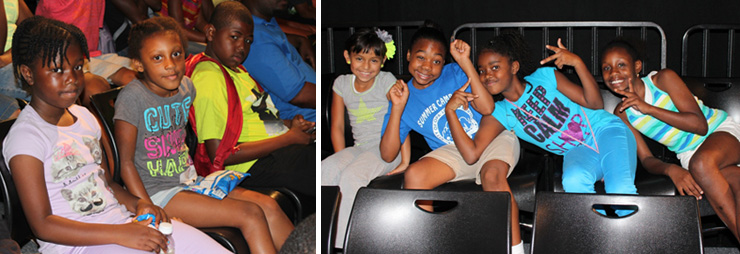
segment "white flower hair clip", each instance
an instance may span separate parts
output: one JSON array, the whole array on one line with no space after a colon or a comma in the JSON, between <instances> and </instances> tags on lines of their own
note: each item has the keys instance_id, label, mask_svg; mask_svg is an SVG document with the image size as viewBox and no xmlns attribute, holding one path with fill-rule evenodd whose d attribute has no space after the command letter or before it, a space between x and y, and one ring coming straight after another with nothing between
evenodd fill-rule
<instances>
[{"instance_id":1,"label":"white flower hair clip","mask_svg":"<svg viewBox=\"0 0 740 254\"><path fill-rule=\"evenodd\" d=\"M386 57L388 60L392 59L395 54L396 48L392 37L388 32L384 30L376 29L375 32L378 37L384 42L387 50L386 53Z\"/></svg>"}]
</instances>

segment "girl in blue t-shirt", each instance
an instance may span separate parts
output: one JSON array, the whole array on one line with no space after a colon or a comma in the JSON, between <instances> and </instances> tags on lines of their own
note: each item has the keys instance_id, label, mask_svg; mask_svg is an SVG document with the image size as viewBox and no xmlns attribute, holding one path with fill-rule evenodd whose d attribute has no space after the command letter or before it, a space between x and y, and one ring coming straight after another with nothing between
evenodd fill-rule
<instances>
[{"instance_id":1,"label":"girl in blue t-shirt","mask_svg":"<svg viewBox=\"0 0 740 254\"><path fill-rule=\"evenodd\" d=\"M408 85L401 80L397 81L388 92L388 97L391 102L389 110L385 117L380 145L381 157L389 163L396 158L402 142L411 129L423 135L433 151L409 166L405 173L404 189L431 189L447 182L468 179L475 179L477 184L481 184L485 191L510 191L506 178L515 166L519 156L519 148L518 139L510 131L493 134L479 131L483 115L490 115L493 108L493 99L487 93L481 84L474 66L469 57L471 50L468 44L458 39L447 45L447 39L440 30L426 24L412 36L411 45L406 55L409 62L408 70L413 77ZM512 195L512 253L523 253L518 226L518 208ZM458 151L461 136L472 138L478 146L473 153L479 157L474 160ZM470 102L473 107L463 107L446 110L447 102L458 89L465 94L465 103ZM450 53L457 63L445 64L449 44ZM431 206L423 206L426 210L431 210ZM451 129L460 130L452 133Z\"/></svg>"},{"instance_id":2,"label":"girl in blue t-shirt","mask_svg":"<svg viewBox=\"0 0 740 254\"><path fill-rule=\"evenodd\" d=\"M532 73L533 65L527 62L527 47L521 35L517 33L506 33L494 38L489 45L480 51L478 65L481 81L491 94L501 94L505 99L495 103L494 117L495 133L505 130L514 130L518 137L553 153L564 156L562 182L565 192L594 193L594 183L603 179L606 193L637 194L634 182L636 166L636 146L634 137L628 127L617 117L604 110L601 94L595 80L580 57L568 51L558 39L558 47L549 45L545 47L555 53L539 62L543 64L553 61L557 67L570 66L574 67L582 83L582 87L575 84L553 67L540 67Z\"/></svg>"}]
</instances>

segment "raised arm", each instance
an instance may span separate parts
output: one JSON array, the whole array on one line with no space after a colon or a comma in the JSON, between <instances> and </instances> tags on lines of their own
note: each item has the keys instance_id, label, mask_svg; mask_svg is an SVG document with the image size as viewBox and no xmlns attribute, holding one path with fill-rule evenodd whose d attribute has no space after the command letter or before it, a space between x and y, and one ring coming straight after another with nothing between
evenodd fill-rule
<instances>
[{"instance_id":1,"label":"raised arm","mask_svg":"<svg viewBox=\"0 0 740 254\"><path fill-rule=\"evenodd\" d=\"M387 96L391 104L389 111L389 118L384 132L381 138L380 147L381 158L387 162L392 162L397 156L401 147L400 136L400 129L401 117L405 108L409 95L408 85L402 80L399 79L390 89L387 94Z\"/></svg>"},{"instance_id":2,"label":"raised arm","mask_svg":"<svg viewBox=\"0 0 740 254\"><path fill-rule=\"evenodd\" d=\"M468 82L470 83L471 93L475 96L471 103L474 109L483 115L490 115L493 111L494 106L493 103L493 98L480 81L477 69L470 59L471 47L464 41L457 39L450 44L450 50L451 54L455 60L468 77Z\"/></svg>"},{"instance_id":3,"label":"raised arm","mask_svg":"<svg viewBox=\"0 0 740 254\"><path fill-rule=\"evenodd\" d=\"M558 41L558 47L547 45L545 47L555 53L539 62L541 65L554 60L558 69L562 69L565 65L574 67L583 86L576 85L561 73L557 72L555 73L557 81L557 89L570 99L582 106L593 109L603 109L603 100L597 84L594 78L580 57L566 49L559 38Z\"/></svg>"},{"instance_id":4,"label":"raised arm","mask_svg":"<svg viewBox=\"0 0 740 254\"><path fill-rule=\"evenodd\" d=\"M147 227L148 221L115 225L86 223L72 220L52 214L51 207L44 179L43 162L34 157L27 155L17 155L10 159L9 166L28 222L35 236L44 241L67 245L88 245L117 244L128 247L148 251L157 251L161 248L166 248L166 238L155 229Z\"/></svg>"},{"instance_id":5,"label":"raised arm","mask_svg":"<svg viewBox=\"0 0 740 254\"><path fill-rule=\"evenodd\" d=\"M668 176L672 181L681 195L691 195L700 200L704 190L698 185L688 171L675 164L665 162L654 156L647 145L640 132L635 129L628 121L625 113L618 109L625 103L623 102L615 107L614 114L616 115L629 127L635 138L637 146L637 152L638 158L645 169L650 173L664 175Z\"/></svg>"},{"instance_id":6,"label":"raised arm","mask_svg":"<svg viewBox=\"0 0 740 254\"><path fill-rule=\"evenodd\" d=\"M331 140L334 152L338 152L346 147L345 134L345 110L345 106L342 97L335 92L333 92L331 111L331 133L330 131Z\"/></svg>"},{"instance_id":7,"label":"raised arm","mask_svg":"<svg viewBox=\"0 0 740 254\"><path fill-rule=\"evenodd\" d=\"M675 72L669 69L664 69L654 76L654 84L660 89L667 92L679 112L676 112L653 106L648 104L635 93L633 82L634 84L635 80L629 78L629 91L615 91L624 97L622 105L618 108L621 112L630 107L644 114L650 115L676 128L701 135L706 135L708 130L707 121L692 94L683 81Z\"/></svg>"}]
</instances>

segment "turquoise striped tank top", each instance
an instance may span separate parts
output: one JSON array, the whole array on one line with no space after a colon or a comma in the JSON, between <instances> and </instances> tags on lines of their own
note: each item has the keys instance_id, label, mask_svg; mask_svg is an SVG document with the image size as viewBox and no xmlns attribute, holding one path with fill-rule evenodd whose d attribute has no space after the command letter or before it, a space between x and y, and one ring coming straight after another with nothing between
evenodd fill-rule
<instances>
[{"instance_id":1,"label":"turquoise striped tank top","mask_svg":"<svg viewBox=\"0 0 740 254\"><path fill-rule=\"evenodd\" d=\"M708 127L707 135L702 136L697 134L681 130L671 126L662 121L657 119L652 116L643 114L631 108L627 109L625 112L631 125L646 136L666 146L673 152L678 153L692 150L699 146L706 138L709 134L713 133L716 129L727 117L727 113L722 110L710 108L704 105L702 101L694 97L700 109L704 115L707 121ZM645 102L657 107L676 112L678 111L671 99L667 93L657 88L653 83L651 77L658 73L654 71L642 79L645 84Z\"/></svg>"}]
</instances>

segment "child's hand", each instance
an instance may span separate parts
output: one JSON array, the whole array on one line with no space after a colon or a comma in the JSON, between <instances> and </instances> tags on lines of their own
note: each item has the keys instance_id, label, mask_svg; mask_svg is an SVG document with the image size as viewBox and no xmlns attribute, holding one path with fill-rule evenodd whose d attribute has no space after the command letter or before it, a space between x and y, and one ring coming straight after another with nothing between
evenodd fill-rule
<instances>
[{"instance_id":1,"label":"child's hand","mask_svg":"<svg viewBox=\"0 0 740 254\"><path fill-rule=\"evenodd\" d=\"M554 54L540 61L541 66L542 65L551 61L555 60L554 64L556 65L558 69L562 69L562 67L566 65L569 66L575 66L579 64L584 64L580 57L573 53L567 50L562 43L559 37L558 42L558 47L548 45L544 46L549 50L554 51Z\"/></svg>"},{"instance_id":2,"label":"child's hand","mask_svg":"<svg viewBox=\"0 0 740 254\"><path fill-rule=\"evenodd\" d=\"M393 106L405 106L409 96L409 92L407 84L403 80L399 79L389 90L387 94L387 98L391 102Z\"/></svg>"},{"instance_id":3,"label":"child's hand","mask_svg":"<svg viewBox=\"0 0 740 254\"><path fill-rule=\"evenodd\" d=\"M468 109L469 103L479 96L464 91L469 87L471 81L469 79L461 88L455 91L449 100L446 106L446 111L454 111L461 106L466 110Z\"/></svg>"},{"instance_id":4,"label":"child's hand","mask_svg":"<svg viewBox=\"0 0 740 254\"><path fill-rule=\"evenodd\" d=\"M394 169L385 175L392 175L402 173L408 168L409 164L407 163L401 163Z\"/></svg>"},{"instance_id":5,"label":"child's hand","mask_svg":"<svg viewBox=\"0 0 740 254\"><path fill-rule=\"evenodd\" d=\"M306 132L315 126L315 122L308 121L304 119L302 115L297 115L291 120L289 133L292 133L295 138L296 144L309 144L315 140L315 133L308 133Z\"/></svg>"},{"instance_id":6,"label":"child's hand","mask_svg":"<svg viewBox=\"0 0 740 254\"><path fill-rule=\"evenodd\" d=\"M450 52L453 58L456 62L460 62L461 60L468 59L469 61L471 50L471 46L470 48L469 44L462 40L459 39L453 40L450 45Z\"/></svg>"},{"instance_id":7,"label":"child's hand","mask_svg":"<svg viewBox=\"0 0 740 254\"><path fill-rule=\"evenodd\" d=\"M671 166L668 172L668 176L670 177L680 194L681 195L689 195L696 196L697 200L702 198L703 191L699 185L695 181L689 172L686 170L677 166Z\"/></svg>"},{"instance_id":8,"label":"child's hand","mask_svg":"<svg viewBox=\"0 0 740 254\"><path fill-rule=\"evenodd\" d=\"M619 109L619 112L622 112L631 106L635 110L643 114L649 114L648 110L652 109L652 105L648 104L635 93L633 85L633 78L628 78L628 91L618 90L613 90L618 94L623 95L621 106Z\"/></svg>"},{"instance_id":9,"label":"child's hand","mask_svg":"<svg viewBox=\"0 0 740 254\"><path fill-rule=\"evenodd\" d=\"M155 226L158 227L160 222L169 222L169 219L164 210L160 207L146 201L141 198L137 203L137 209L135 217L141 215L149 213L153 214L155 217Z\"/></svg>"},{"instance_id":10,"label":"child's hand","mask_svg":"<svg viewBox=\"0 0 740 254\"><path fill-rule=\"evenodd\" d=\"M117 242L120 245L131 248L146 251L155 252L159 252L160 249L166 249L167 238L155 228L151 228L147 226L152 221L149 219L144 221L121 224L121 228L117 232L119 238Z\"/></svg>"}]
</instances>

